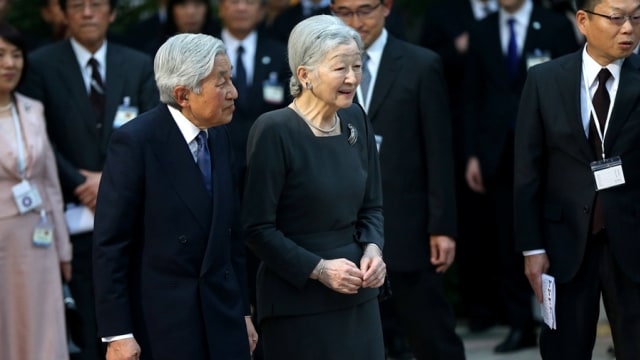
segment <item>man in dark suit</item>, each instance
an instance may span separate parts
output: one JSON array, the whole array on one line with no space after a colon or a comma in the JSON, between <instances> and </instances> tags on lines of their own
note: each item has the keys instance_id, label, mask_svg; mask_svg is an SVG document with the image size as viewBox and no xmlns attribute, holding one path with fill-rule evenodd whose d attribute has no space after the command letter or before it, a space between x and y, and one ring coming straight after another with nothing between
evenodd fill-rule
<instances>
[{"instance_id":1,"label":"man in dark suit","mask_svg":"<svg viewBox=\"0 0 640 360\"><path fill-rule=\"evenodd\" d=\"M238 95L233 120L228 126L236 159L241 165L245 163L247 138L250 128L257 117L263 113L283 107L290 100L287 93L289 72L286 54L286 45L270 38L257 29L264 13L265 0L250 1L245 3L231 0L221 0L219 4L219 16L222 23L222 29L220 37L227 47L229 56L233 69L234 84L238 90Z\"/></svg>"},{"instance_id":2,"label":"man in dark suit","mask_svg":"<svg viewBox=\"0 0 640 360\"><path fill-rule=\"evenodd\" d=\"M497 229L497 252L489 262L499 263L499 290L510 330L505 340L495 347L495 352L502 353L536 345L535 323L532 308L532 293L522 272L523 262L516 252L513 230L513 148L514 128L520 96L528 68L533 65L568 53L578 48L569 21L559 15L533 4L531 0L500 0L500 10L479 23L471 30L465 88L467 105L466 113L467 153L468 162L465 176L469 187L474 191L487 194L493 213Z\"/></svg>"},{"instance_id":3,"label":"man in dark suit","mask_svg":"<svg viewBox=\"0 0 640 360\"><path fill-rule=\"evenodd\" d=\"M486 196L471 191L464 179L466 163L464 148L464 129L463 125L464 105L467 100L464 96L465 67L469 44L469 31L474 24L498 10L498 0L441 0L428 9L425 15L420 45L433 50L441 56L448 90L452 120L455 177L459 231L457 239L456 259L460 299L462 309L461 314L467 318L470 331L475 332L483 331L496 324L502 314L497 289L497 264L493 263L488 264L485 259L495 253L495 249L487 244L491 238L495 238L495 227L494 220L489 211ZM479 267L487 270L480 272Z\"/></svg>"},{"instance_id":4,"label":"man in dark suit","mask_svg":"<svg viewBox=\"0 0 640 360\"><path fill-rule=\"evenodd\" d=\"M70 39L43 47L33 52L29 57L30 70L21 90L44 103L48 134L56 152L56 157L65 203L79 205L90 216L94 209L108 142L114 129L130 119L133 113L146 111L157 104L157 90L154 84L151 60L142 54L105 40L109 24L115 20L117 0L61 0L60 5L67 19ZM73 276L70 286L83 322L82 337L83 359L100 359L99 340L96 334L91 255L91 222L71 238L73 245Z\"/></svg>"},{"instance_id":5,"label":"man in dark suit","mask_svg":"<svg viewBox=\"0 0 640 360\"><path fill-rule=\"evenodd\" d=\"M368 59L363 62L363 80L358 90L358 101L365 108L374 128L379 144L384 204L386 245L384 255L393 292L391 300L407 335L411 347L417 359L464 359L464 349L461 339L454 333L455 317L445 297L443 286L443 273L454 261L456 223L450 119L446 90L440 59L435 53L399 40L388 34L385 28L385 18L391 10L392 0L332 0L332 11L361 34Z\"/></svg>"},{"instance_id":6,"label":"man in dark suit","mask_svg":"<svg viewBox=\"0 0 640 360\"><path fill-rule=\"evenodd\" d=\"M515 144L515 216L518 247L525 255L525 271L539 302L543 299L541 275L546 273L556 278L556 331L544 326L540 338L541 355L545 359L591 359L599 314L599 303L602 298L612 330L616 359L637 359L640 352L640 319L638 315L640 300L640 234L640 115L640 58L632 52L640 40L640 0L590 0L577 2L576 18L579 30L588 41L582 50L531 69L525 85L518 115Z\"/></svg>"},{"instance_id":7,"label":"man in dark suit","mask_svg":"<svg viewBox=\"0 0 640 360\"><path fill-rule=\"evenodd\" d=\"M231 80L231 65L221 40L202 34L183 34L172 37L159 49L155 59L154 70L162 104L135 119L113 135L101 183L97 206L94 242L94 264L100 271L94 273L99 333L108 344L107 360L138 358L159 359L248 359L258 339L250 319L246 291L246 277L243 243L238 234L239 193L236 184L238 175L232 160L230 139L225 125L231 121L237 92Z\"/></svg>"}]
</instances>

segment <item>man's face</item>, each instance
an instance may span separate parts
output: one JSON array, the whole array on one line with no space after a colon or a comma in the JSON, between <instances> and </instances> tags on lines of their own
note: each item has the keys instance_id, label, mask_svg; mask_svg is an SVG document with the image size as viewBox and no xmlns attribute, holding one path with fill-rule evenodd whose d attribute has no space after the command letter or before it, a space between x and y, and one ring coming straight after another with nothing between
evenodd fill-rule
<instances>
[{"instance_id":1,"label":"man's face","mask_svg":"<svg viewBox=\"0 0 640 360\"><path fill-rule=\"evenodd\" d=\"M115 11L112 12L110 5L109 0L68 0L64 10L68 24L68 31L72 37L91 52L97 51L106 38L108 27L115 19Z\"/></svg>"},{"instance_id":2,"label":"man's face","mask_svg":"<svg viewBox=\"0 0 640 360\"><path fill-rule=\"evenodd\" d=\"M392 5L392 0L385 0L382 2L379 0L334 0L331 6L332 11L348 25L357 31L360 35L364 44L367 49L380 35L384 26L386 17L389 13Z\"/></svg>"},{"instance_id":3,"label":"man's face","mask_svg":"<svg viewBox=\"0 0 640 360\"><path fill-rule=\"evenodd\" d=\"M263 9L262 0L221 0L219 6L219 15L225 28L236 38L243 39L257 27L263 16Z\"/></svg>"},{"instance_id":4,"label":"man's face","mask_svg":"<svg viewBox=\"0 0 640 360\"><path fill-rule=\"evenodd\" d=\"M633 25L630 21L626 20L622 25L615 25L608 17L614 15L626 16L635 15L640 15L640 0L603 0L596 5L592 11L595 13L604 15L605 17L580 10L576 13L577 24L580 31L587 39L587 53L596 60L600 65L605 66L617 59L625 58L630 55L638 44L640 37L640 25Z\"/></svg>"},{"instance_id":5,"label":"man's face","mask_svg":"<svg viewBox=\"0 0 640 360\"><path fill-rule=\"evenodd\" d=\"M229 59L226 55L217 55L215 59L213 68L210 74L202 80L199 95L189 90L188 99L188 106L182 108L183 114L197 127L203 129L226 124L231 121L235 107L234 102L238 95L237 91L234 86L231 79L231 65Z\"/></svg>"}]
</instances>

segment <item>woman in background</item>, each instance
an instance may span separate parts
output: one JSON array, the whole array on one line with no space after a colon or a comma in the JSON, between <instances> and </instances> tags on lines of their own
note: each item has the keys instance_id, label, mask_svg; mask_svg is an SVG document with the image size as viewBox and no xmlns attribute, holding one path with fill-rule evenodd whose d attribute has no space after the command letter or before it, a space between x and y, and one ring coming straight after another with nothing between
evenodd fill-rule
<instances>
[{"instance_id":1,"label":"woman in background","mask_svg":"<svg viewBox=\"0 0 640 360\"><path fill-rule=\"evenodd\" d=\"M55 160L47 135L42 103L14 92L25 70L25 46L21 35L11 26L0 22L0 359L41 359L62 360L68 358L61 279L61 273L65 281L69 281L71 276L71 248L63 213L63 205Z\"/></svg>"}]
</instances>

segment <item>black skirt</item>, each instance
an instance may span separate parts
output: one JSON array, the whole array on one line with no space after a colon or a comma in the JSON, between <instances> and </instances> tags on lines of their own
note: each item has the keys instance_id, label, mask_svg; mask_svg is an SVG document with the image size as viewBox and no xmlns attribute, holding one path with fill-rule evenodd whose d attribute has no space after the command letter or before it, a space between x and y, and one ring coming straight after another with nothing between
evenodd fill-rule
<instances>
[{"instance_id":1,"label":"black skirt","mask_svg":"<svg viewBox=\"0 0 640 360\"><path fill-rule=\"evenodd\" d=\"M382 331L378 302L375 298L364 303L342 310L299 316L273 317L265 319L261 322L261 342L265 360L384 360L385 356Z\"/></svg>"}]
</instances>

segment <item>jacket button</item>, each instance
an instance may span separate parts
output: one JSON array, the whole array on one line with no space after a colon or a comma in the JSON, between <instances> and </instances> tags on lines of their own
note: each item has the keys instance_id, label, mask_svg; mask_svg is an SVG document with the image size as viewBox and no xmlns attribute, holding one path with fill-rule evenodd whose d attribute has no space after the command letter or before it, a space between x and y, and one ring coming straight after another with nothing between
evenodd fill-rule
<instances>
[{"instance_id":1,"label":"jacket button","mask_svg":"<svg viewBox=\"0 0 640 360\"><path fill-rule=\"evenodd\" d=\"M179 242L182 244L186 244L188 241L188 237L184 235L180 235L178 238Z\"/></svg>"},{"instance_id":2,"label":"jacket button","mask_svg":"<svg viewBox=\"0 0 640 360\"><path fill-rule=\"evenodd\" d=\"M230 273L227 269L224 274L224 278L227 279L229 278L230 274Z\"/></svg>"},{"instance_id":3,"label":"jacket button","mask_svg":"<svg viewBox=\"0 0 640 360\"><path fill-rule=\"evenodd\" d=\"M590 207L588 206L584 206L583 209L584 214L589 214L590 212Z\"/></svg>"}]
</instances>

